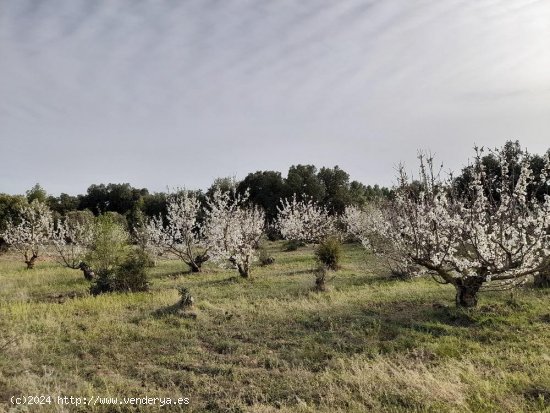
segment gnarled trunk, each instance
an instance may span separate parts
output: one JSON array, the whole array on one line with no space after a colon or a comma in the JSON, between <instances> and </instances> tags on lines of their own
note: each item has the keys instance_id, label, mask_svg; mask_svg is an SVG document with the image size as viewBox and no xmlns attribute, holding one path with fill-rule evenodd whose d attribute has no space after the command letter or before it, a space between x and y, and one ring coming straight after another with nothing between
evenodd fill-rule
<instances>
[{"instance_id":1,"label":"gnarled trunk","mask_svg":"<svg viewBox=\"0 0 550 413\"><path fill-rule=\"evenodd\" d=\"M249 265L246 263L242 264L238 264L237 266L240 276L244 278L249 278L249 272L250 274Z\"/></svg>"},{"instance_id":2,"label":"gnarled trunk","mask_svg":"<svg viewBox=\"0 0 550 413\"><path fill-rule=\"evenodd\" d=\"M201 266L193 261L192 261L188 263L188 264L191 270L191 272L196 273L202 272L202 270Z\"/></svg>"},{"instance_id":3,"label":"gnarled trunk","mask_svg":"<svg viewBox=\"0 0 550 413\"><path fill-rule=\"evenodd\" d=\"M468 277L461 279L457 280L455 285L456 291L456 303L457 307L472 308L477 306L477 295L484 281L483 277Z\"/></svg>"},{"instance_id":4,"label":"gnarled trunk","mask_svg":"<svg viewBox=\"0 0 550 413\"><path fill-rule=\"evenodd\" d=\"M198 255L191 261L187 263L190 267L192 272L196 273L201 272L202 272L202 264L208 260L209 259L209 255Z\"/></svg>"},{"instance_id":5,"label":"gnarled trunk","mask_svg":"<svg viewBox=\"0 0 550 413\"><path fill-rule=\"evenodd\" d=\"M78 268L82 271L84 276L86 280L91 281L95 278L95 274L93 270L86 264L82 262L81 261Z\"/></svg>"},{"instance_id":6,"label":"gnarled trunk","mask_svg":"<svg viewBox=\"0 0 550 413\"><path fill-rule=\"evenodd\" d=\"M33 269L36 261L38 257L36 254L33 254L31 257L25 260L26 265L28 270Z\"/></svg>"}]
</instances>

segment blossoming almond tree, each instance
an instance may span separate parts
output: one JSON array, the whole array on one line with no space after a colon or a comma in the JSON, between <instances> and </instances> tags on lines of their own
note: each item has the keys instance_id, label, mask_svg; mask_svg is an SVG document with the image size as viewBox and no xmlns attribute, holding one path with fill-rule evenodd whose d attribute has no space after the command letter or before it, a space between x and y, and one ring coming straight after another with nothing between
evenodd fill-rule
<instances>
[{"instance_id":1,"label":"blossoming almond tree","mask_svg":"<svg viewBox=\"0 0 550 413\"><path fill-rule=\"evenodd\" d=\"M95 273L84 261L84 257L89 251L94 238L94 232L93 217L89 220L80 221L76 216L65 216L57 222L57 226L52 233L52 241L56 251L59 261L68 268L79 269L83 272L84 276L87 280L91 280L95 277Z\"/></svg>"},{"instance_id":2,"label":"blossoming almond tree","mask_svg":"<svg viewBox=\"0 0 550 413\"><path fill-rule=\"evenodd\" d=\"M360 241L364 248L369 249L376 250L376 248L373 244L373 240L380 225L384 220L383 211L373 205L367 205L362 208L352 205L346 207L341 217L342 221L345 225L347 234L348 234Z\"/></svg>"},{"instance_id":3,"label":"blossoming almond tree","mask_svg":"<svg viewBox=\"0 0 550 413\"><path fill-rule=\"evenodd\" d=\"M257 258L260 240L265 231L265 212L257 206L248 205L248 194L241 195L231 192L216 190L207 202L206 220L203 229L213 261L222 263L227 262L238 269L240 275L244 278L248 278L251 270L251 265Z\"/></svg>"},{"instance_id":4,"label":"blossoming almond tree","mask_svg":"<svg viewBox=\"0 0 550 413\"><path fill-rule=\"evenodd\" d=\"M297 201L296 194L290 199L282 199L280 207L277 207L278 213L275 226L280 232L283 238L288 240L312 243L318 243L329 235L336 233L336 221L334 217L330 215L324 207L317 205L313 200L301 201Z\"/></svg>"},{"instance_id":5,"label":"blossoming almond tree","mask_svg":"<svg viewBox=\"0 0 550 413\"><path fill-rule=\"evenodd\" d=\"M166 253L171 254L179 258L189 266L192 272L201 272L202 264L209 259L208 250L203 238L201 226L198 219L200 208L200 201L194 194L188 191L181 191L173 195L168 200L167 209L166 224L165 226L161 215L150 219L143 229L149 241L149 249L157 253Z\"/></svg>"},{"instance_id":6,"label":"blossoming almond tree","mask_svg":"<svg viewBox=\"0 0 550 413\"><path fill-rule=\"evenodd\" d=\"M513 158L497 150L502 175L497 185L498 200L491 194L496 182L486 182L480 151L478 151L474 166L474 177L465 196L457 197L452 191L450 181L442 181L434 171L432 158L420 157L420 187L414 186L401 166L398 186L392 208L387 211L388 217L378 229L387 239L393 239L397 248L412 262L422 266L434 273L434 278L440 282L453 285L456 289L456 302L458 306L472 307L477 305L477 293L483 289L500 289L514 286L525 282L528 276L546 272L550 265L550 236L548 230L550 222L550 196L546 196L544 202L539 202L533 197L527 197L527 187L532 183L533 175L529 165L529 155L523 152L514 153ZM522 165L519 177L511 176L509 165L514 162ZM547 156L543 173L544 183L550 175L550 161Z\"/></svg>"},{"instance_id":7,"label":"blossoming almond tree","mask_svg":"<svg viewBox=\"0 0 550 413\"><path fill-rule=\"evenodd\" d=\"M11 221L8 221L6 229L2 235L9 246L22 254L28 269L33 269L36 261L41 256L43 248L48 244L53 228L53 220L51 211L45 203L35 200L30 205L22 207L19 224L15 224Z\"/></svg>"},{"instance_id":8,"label":"blossoming almond tree","mask_svg":"<svg viewBox=\"0 0 550 413\"><path fill-rule=\"evenodd\" d=\"M364 248L373 252L386 258L393 277L404 278L410 278L424 273L423 269L409 260L395 245L392 239L388 239L380 235L382 234L388 218L385 209L388 205L376 204L366 204L360 208L356 206L347 206L341 217L342 222L348 235L360 241Z\"/></svg>"}]
</instances>

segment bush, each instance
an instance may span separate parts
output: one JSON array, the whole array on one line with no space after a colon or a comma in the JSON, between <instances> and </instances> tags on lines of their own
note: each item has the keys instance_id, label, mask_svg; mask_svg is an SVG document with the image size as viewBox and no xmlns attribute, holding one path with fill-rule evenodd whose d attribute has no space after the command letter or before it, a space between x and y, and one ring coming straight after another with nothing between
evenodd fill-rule
<instances>
[{"instance_id":1,"label":"bush","mask_svg":"<svg viewBox=\"0 0 550 413\"><path fill-rule=\"evenodd\" d=\"M114 274L113 270L104 269L97 272L97 277L93 281L90 287L90 294L94 295L98 295L100 294L114 291Z\"/></svg>"},{"instance_id":2,"label":"bush","mask_svg":"<svg viewBox=\"0 0 550 413\"><path fill-rule=\"evenodd\" d=\"M146 270L149 260L146 254L138 250L131 252L122 263L113 269L104 269L98 272L98 276L94 281L90 289L91 294L96 295L108 292L134 292L147 291L149 287L149 283L147 277Z\"/></svg>"},{"instance_id":3,"label":"bush","mask_svg":"<svg viewBox=\"0 0 550 413\"><path fill-rule=\"evenodd\" d=\"M323 265L319 265L317 269L315 271L315 287L317 291L326 291L326 280L328 271L327 266Z\"/></svg>"},{"instance_id":4,"label":"bush","mask_svg":"<svg viewBox=\"0 0 550 413\"><path fill-rule=\"evenodd\" d=\"M125 291L132 292L147 291L149 286L146 270L150 262L149 257L141 251L137 250L132 252L122 264L117 269L114 279L114 291Z\"/></svg>"},{"instance_id":5,"label":"bush","mask_svg":"<svg viewBox=\"0 0 550 413\"><path fill-rule=\"evenodd\" d=\"M180 300L177 304L179 308L184 309L192 307L194 303L194 299L191 294L188 288L186 287L180 287L179 286L178 291L180 295Z\"/></svg>"},{"instance_id":6,"label":"bush","mask_svg":"<svg viewBox=\"0 0 550 413\"><path fill-rule=\"evenodd\" d=\"M290 252L291 251L295 251L300 247L304 246L305 245L303 242L295 240L288 240L284 245L284 251Z\"/></svg>"},{"instance_id":7,"label":"bush","mask_svg":"<svg viewBox=\"0 0 550 413\"><path fill-rule=\"evenodd\" d=\"M267 249L264 245L262 245L259 250L259 260L261 265L264 266L270 265L274 263L275 262L275 258L269 255L269 253Z\"/></svg>"},{"instance_id":8,"label":"bush","mask_svg":"<svg viewBox=\"0 0 550 413\"><path fill-rule=\"evenodd\" d=\"M336 237L329 237L320 243L315 250L315 254L319 262L325 265L328 269L332 270L336 270L339 268L339 264L341 257L342 250L341 249L341 241Z\"/></svg>"},{"instance_id":9,"label":"bush","mask_svg":"<svg viewBox=\"0 0 550 413\"><path fill-rule=\"evenodd\" d=\"M129 247L129 235L125 228L113 218L112 214L107 214L96 217L94 225L94 235L90 251L85 257L85 261L100 277L102 273L105 278L109 274L113 273L115 268L119 267L128 255Z\"/></svg>"}]
</instances>

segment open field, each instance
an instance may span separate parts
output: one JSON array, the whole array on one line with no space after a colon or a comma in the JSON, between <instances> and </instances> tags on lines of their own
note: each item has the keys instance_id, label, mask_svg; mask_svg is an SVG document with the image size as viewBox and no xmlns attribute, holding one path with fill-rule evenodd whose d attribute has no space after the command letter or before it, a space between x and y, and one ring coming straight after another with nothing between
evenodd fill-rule
<instances>
[{"instance_id":1,"label":"open field","mask_svg":"<svg viewBox=\"0 0 550 413\"><path fill-rule=\"evenodd\" d=\"M30 272L12 256L0 256L0 411L73 411L298 412L509 412L550 411L550 291L532 289L529 285L515 292L483 293L478 310L467 311L454 309L454 289L426 279L407 281L390 280L384 262L373 256L366 256L357 245L346 245L342 269L329 281L330 291L323 293L312 292L314 259L309 247L295 252L282 252L281 243L268 245L277 262L269 267L254 267L251 280L240 280L236 272L210 266L200 275L181 274L185 266L179 261L161 261L151 272L151 289L149 293L88 296L88 284L79 271L65 269L51 262L41 262ZM12 395L61 395L73 396L128 397L190 397L188 406L155 407L46 405L14 408L8 401ZM194 318L181 316L169 309L178 301L177 286L187 286L195 298Z\"/></svg>"}]
</instances>

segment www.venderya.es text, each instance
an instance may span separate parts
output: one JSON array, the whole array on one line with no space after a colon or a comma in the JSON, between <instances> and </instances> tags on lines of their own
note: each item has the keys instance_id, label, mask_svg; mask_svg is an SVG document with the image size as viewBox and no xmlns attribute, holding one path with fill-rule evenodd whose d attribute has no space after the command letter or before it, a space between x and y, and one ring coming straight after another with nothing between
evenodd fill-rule
<instances>
[{"instance_id":1,"label":"www.venderya.es text","mask_svg":"<svg viewBox=\"0 0 550 413\"><path fill-rule=\"evenodd\" d=\"M9 399L12 405L50 405L54 404L61 405L71 405L75 406L94 405L148 405L165 406L186 405L190 404L190 397L179 397L175 398L167 397L138 397L86 396L80 397L70 396L32 395L13 396Z\"/></svg>"}]
</instances>

